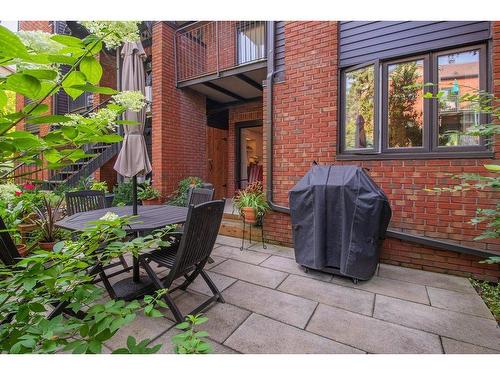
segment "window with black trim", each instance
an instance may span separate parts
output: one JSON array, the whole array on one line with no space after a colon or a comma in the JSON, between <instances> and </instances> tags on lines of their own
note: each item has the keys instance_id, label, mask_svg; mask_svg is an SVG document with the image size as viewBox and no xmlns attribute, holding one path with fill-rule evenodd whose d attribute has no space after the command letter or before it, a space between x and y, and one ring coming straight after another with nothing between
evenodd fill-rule
<instances>
[{"instance_id":1,"label":"window with black trim","mask_svg":"<svg viewBox=\"0 0 500 375\"><path fill-rule=\"evenodd\" d=\"M341 155L378 154L388 158L392 155L450 154L465 152L489 152L485 140L481 138L460 134L470 126L477 124L482 120L466 102L460 102L459 98L464 94L487 89L487 57L485 45L480 45L419 55L397 60L376 61L347 69L341 72L341 108L340 147ZM441 100L424 98L427 92L435 93L442 92ZM431 86L422 85L430 82Z\"/></svg>"}]
</instances>

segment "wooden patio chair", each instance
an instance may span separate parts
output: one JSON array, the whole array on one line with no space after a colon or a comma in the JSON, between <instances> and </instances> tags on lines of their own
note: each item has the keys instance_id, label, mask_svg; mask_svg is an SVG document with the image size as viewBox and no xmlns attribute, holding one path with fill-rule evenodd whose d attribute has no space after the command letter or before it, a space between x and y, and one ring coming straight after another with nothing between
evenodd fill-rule
<instances>
[{"instance_id":1,"label":"wooden patio chair","mask_svg":"<svg viewBox=\"0 0 500 375\"><path fill-rule=\"evenodd\" d=\"M204 267L208 260L214 246L222 219L225 203L225 199L203 203L195 206L190 205L183 233L177 235L181 238L170 247L159 249L139 256L139 263L146 271L156 289L169 289L163 297L171 310L177 322L184 322L184 316L172 299L171 293L178 289L185 290L200 274L214 295L188 314L195 314L201 311L214 301L225 303L221 293L205 271ZM153 262L170 270L167 276L160 279L149 263ZM183 283L171 289L173 282L180 277L186 278Z\"/></svg>"},{"instance_id":2,"label":"wooden patio chair","mask_svg":"<svg viewBox=\"0 0 500 375\"><path fill-rule=\"evenodd\" d=\"M72 215L81 212L83 212L105 208L105 192L98 190L86 190L82 191L68 192L65 194L67 215L71 216Z\"/></svg>"},{"instance_id":3,"label":"wooden patio chair","mask_svg":"<svg viewBox=\"0 0 500 375\"><path fill-rule=\"evenodd\" d=\"M105 192L99 190L83 190L85 191L65 192L66 206L66 212L68 216L70 216L77 213L106 208ZM119 261L106 266L105 269L112 268L118 265L122 265L124 269L128 271L130 269L124 257L119 255Z\"/></svg>"},{"instance_id":4,"label":"wooden patio chair","mask_svg":"<svg viewBox=\"0 0 500 375\"><path fill-rule=\"evenodd\" d=\"M188 192L187 206L188 205L198 205L212 200L214 195L214 189L206 188L190 188Z\"/></svg>"}]
</instances>

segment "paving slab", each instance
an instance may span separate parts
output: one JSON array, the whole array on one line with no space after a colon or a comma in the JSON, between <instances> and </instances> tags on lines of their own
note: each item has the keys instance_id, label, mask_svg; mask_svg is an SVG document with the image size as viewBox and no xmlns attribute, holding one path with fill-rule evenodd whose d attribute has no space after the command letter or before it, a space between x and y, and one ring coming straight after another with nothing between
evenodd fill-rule
<instances>
[{"instance_id":1,"label":"paving slab","mask_svg":"<svg viewBox=\"0 0 500 375\"><path fill-rule=\"evenodd\" d=\"M211 279L215 284L219 290L219 291L223 291L233 283L237 280L236 279L220 274L208 271L207 273ZM199 275L195 280L188 288L189 290L193 290L199 293L207 295L212 297L213 294L206 283L204 279Z\"/></svg>"},{"instance_id":2,"label":"paving slab","mask_svg":"<svg viewBox=\"0 0 500 375\"><path fill-rule=\"evenodd\" d=\"M175 328L172 328L161 336L152 342L149 346L153 346L158 344L162 344L161 348L157 354L174 354L174 345L171 340L173 336L174 336L182 332ZM211 354L237 354L237 352L208 338L204 340L211 345L213 350ZM202 330L203 328L199 329Z\"/></svg>"},{"instance_id":3,"label":"paving slab","mask_svg":"<svg viewBox=\"0 0 500 375\"><path fill-rule=\"evenodd\" d=\"M494 320L494 317L480 296L476 294L463 293L437 288L427 287L428 293L432 306L454 311L473 315Z\"/></svg>"},{"instance_id":4,"label":"paving slab","mask_svg":"<svg viewBox=\"0 0 500 375\"><path fill-rule=\"evenodd\" d=\"M355 353L359 354L364 352L359 350L323 337L304 331L283 323L257 314L253 314L223 343L226 345L242 353L263 354L332 354L337 353L348 354Z\"/></svg>"},{"instance_id":5,"label":"paving slab","mask_svg":"<svg viewBox=\"0 0 500 375\"><path fill-rule=\"evenodd\" d=\"M204 269L208 270L216 266L226 260L226 258L221 257L213 255L211 255L211 257L214 261L213 263L209 263L207 262L204 268Z\"/></svg>"},{"instance_id":6,"label":"paving slab","mask_svg":"<svg viewBox=\"0 0 500 375\"><path fill-rule=\"evenodd\" d=\"M305 327L317 304L316 302L289 294L241 281L236 282L224 292L224 297L227 302L243 308L266 316L285 323L301 328Z\"/></svg>"},{"instance_id":7,"label":"paving slab","mask_svg":"<svg viewBox=\"0 0 500 375\"><path fill-rule=\"evenodd\" d=\"M404 281L439 288L474 294L476 293L468 279L461 277L432 272L431 272L386 264L379 264L379 271L378 276L386 278Z\"/></svg>"},{"instance_id":8,"label":"paving slab","mask_svg":"<svg viewBox=\"0 0 500 375\"><path fill-rule=\"evenodd\" d=\"M279 290L309 299L325 304L345 309L362 314L371 316L373 311L373 307L375 295L372 293L343 286L302 277L294 275L290 275L278 288Z\"/></svg>"},{"instance_id":9,"label":"paving slab","mask_svg":"<svg viewBox=\"0 0 500 375\"><path fill-rule=\"evenodd\" d=\"M265 249L263 248L261 243L260 242L258 243L253 243L252 245L248 246L248 249L259 252L274 255L276 255L293 259L295 259L294 249L289 247L287 247L271 244L266 244L266 248Z\"/></svg>"},{"instance_id":10,"label":"paving slab","mask_svg":"<svg viewBox=\"0 0 500 375\"><path fill-rule=\"evenodd\" d=\"M213 250L212 254L220 257L227 258L258 265L270 256L269 254L265 254L249 250L240 250L239 248L235 248L230 246L221 246Z\"/></svg>"},{"instance_id":11,"label":"paving slab","mask_svg":"<svg viewBox=\"0 0 500 375\"><path fill-rule=\"evenodd\" d=\"M200 326L200 329L206 330L210 334L210 338L215 341L222 343L234 332L239 325L247 319L250 314L250 312L228 303L217 303L210 308L204 315L208 318L207 322Z\"/></svg>"},{"instance_id":12,"label":"paving slab","mask_svg":"<svg viewBox=\"0 0 500 375\"><path fill-rule=\"evenodd\" d=\"M106 342L106 344L110 349L114 350L119 348L126 347L126 343L128 336L134 336L138 342L139 342L145 339L154 339L164 333L175 324L172 320L162 317L154 318L145 316L142 313L137 315L136 319L129 324L121 328L111 339Z\"/></svg>"},{"instance_id":13,"label":"paving slab","mask_svg":"<svg viewBox=\"0 0 500 375\"><path fill-rule=\"evenodd\" d=\"M500 329L494 320L487 319L456 312L384 296L377 296L375 303L374 317L390 322L392 322L424 331L433 333L443 336L496 350L500 350Z\"/></svg>"},{"instance_id":14,"label":"paving slab","mask_svg":"<svg viewBox=\"0 0 500 375\"><path fill-rule=\"evenodd\" d=\"M200 305L209 298L207 295L200 294L188 289L187 291L183 291L179 290L173 294L173 299L179 309L183 315L187 315L193 310ZM168 319L175 320L172 313L169 309L165 309L161 308L163 309L159 309ZM212 305L209 305L204 311L208 310ZM217 301L213 304L218 303Z\"/></svg>"},{"instance_id":15,"label":"paving slab","mask_svg":"<svg viewBox=\"0 0 500 375\"><path fill-rule=\"evenodd\" d=\"M348 287L359 289L378 294L380 294L426 304L430 304L427 294L425 286L398 280L389 279L376 276L367 281L361 281L356 284L354 284L350 278L334 276L331 282Z\"/></svg>"},{"instance_id":16,"label":"paving slab","mask_svg":"<svg viewBox=\"0 0 500 375\"><path fill-rule=\"evenodd\" d=\"M400 353L442 353L441 343L437 335L432 334L394 324L337 308L320 304L314 314L306 329L311 332L327 337L331 339L360 349L372 353L383 353L387 354Z\"/></svg>"},{"instance_id":17,"label":"paving slab","mask_svg":"<svg viewBox=\"0 0 500 375\"><path fill-rule=\"evenodd\" d=\"M230 259L229 259L210 270L213 272L224 274L224 275L272 288L276 288L288 275L286 273L246 263Z\"/></svg>"},{"instance_id":18,"label":"paving slab","mask_svg":"<svg viewBox=\"0 0 500 375\"><path fill-rule=\"evenodd\" d=\"M314 270L310 270L306 273L301 266L296 263L294 259L287 258L280 256L275 256L273 255L260 264L261 266L270 268L298 275L305 277L312 278L325 281L329 281L332 279L332 275L322 272Z\"/></svg>"},{"instance_id":19,"label":"paving slab","mask_svg":"<svg viewBox=\"0 0 500 375\"><path fill-rule=\"evenodd\" d=\"M446 354L500 354L500 351L498 351L459 341L443 337L442 336L442 341L444 350Z\"/></svg>"},{"instance_id":20,"label":"paving slab","mask_svg":"<svg viewBox=\"0 0 500 375\"><path fill-rule=\"evenodd\" d=\"M228 236L218 235L216 240L216 244L231 246L236 247L239 249L241 246L241 238L230 237Z\"/></svg>"}]
</instances>

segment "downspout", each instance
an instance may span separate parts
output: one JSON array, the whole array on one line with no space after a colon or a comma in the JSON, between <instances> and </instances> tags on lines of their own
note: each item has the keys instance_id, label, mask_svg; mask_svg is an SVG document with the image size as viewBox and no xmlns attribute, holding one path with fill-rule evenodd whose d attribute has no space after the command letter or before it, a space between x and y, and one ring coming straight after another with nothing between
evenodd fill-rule
<instances>
[{"instance_id":1,"label":"downspout","mask_svg":"<svg viewBox=\"0 0 500 375\"><path fill-rule=\"evenodd\" d=\"M273 211L290 214L290 209L287 207L278 205L273 200L273 117L273 89L275 62L275 21L268 21L267 26L267 72L268 70L267 79L266 116L267 125L266 130L267 145L266 149L267 169L266 189L267 193L267 198L269 205Z\"/></svg>"}]
</instances>

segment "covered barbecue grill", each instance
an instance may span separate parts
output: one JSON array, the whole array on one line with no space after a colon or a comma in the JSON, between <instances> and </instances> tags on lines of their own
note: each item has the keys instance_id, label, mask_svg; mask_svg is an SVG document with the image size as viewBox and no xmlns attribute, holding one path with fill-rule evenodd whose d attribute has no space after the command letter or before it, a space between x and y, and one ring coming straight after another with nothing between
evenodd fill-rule
<instances>
[{"instance_id":1,"label":"covered barbecue grill","mask_svg":"<svg viewBox=\"0 0 500 375\"><path fill-rule=\"evenodd\" d=\"M304 267L319 270L350 277L355 281L368 279L372 277L377 267L381 245L391 217L391 211L387 197L362 168L355 166L321 166L315 164L307 173L290 191L289 196L296 261Z\"/></svg>"}]
</instances>

